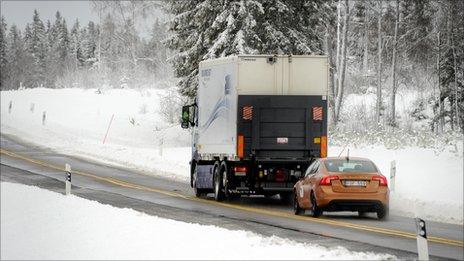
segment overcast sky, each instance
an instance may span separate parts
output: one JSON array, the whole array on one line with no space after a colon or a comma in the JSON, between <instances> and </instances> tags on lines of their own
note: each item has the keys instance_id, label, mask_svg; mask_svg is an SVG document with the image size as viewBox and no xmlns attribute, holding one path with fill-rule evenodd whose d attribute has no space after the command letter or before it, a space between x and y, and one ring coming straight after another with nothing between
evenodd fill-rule
<instances>
[{"instance_id":1,"label":"overcast sky","mask_svg":"<svg viewBox=\"0 0 464 261\"><path fill-rule=\"evenodd\" d=\"M34 9L38 10L41 20L45 23L48 19L54 22L54 17L57 10L59 10L63 17L65 17L69 28L78 17L80 24L86 24L90 20L98 22L97 15L92 10L90 2L85 0L77 1L36 1L32 0L26 1L11 1L0 0L1 2L1 15L4 16L8 25L15 24L21 29L24 29L26 23L31 23Z\"/></svg>"},{"instance_id":2,"label":"overcast sky","mask_svg":"<svg viewBox=\"0 0 464 261\"><path fill-rule=\"evenodd\" d=\"M90 21L99 22L97 13L92 10L92 6L90 1L82 0L61 0L49 1L31 0L27 1L23 0L0 0L1 6L1 15L5 17L6 22L9 28L12 24L16 24L20 30L24 30L27 23L31 23L34 9L38 10L41 19L45 24L48 19L53 23L55 19L56 11L60 11L61 15L65 18L69 29L71 28L77 18L79 21L81 26L86 25ZM141 37L149 37L154 19L156 16L162 20L166 19L166 15L161 10L157 9L152 11L150 15L144 19L140 19L136 27L138 32Z\"/></svg>"}]
</instances>

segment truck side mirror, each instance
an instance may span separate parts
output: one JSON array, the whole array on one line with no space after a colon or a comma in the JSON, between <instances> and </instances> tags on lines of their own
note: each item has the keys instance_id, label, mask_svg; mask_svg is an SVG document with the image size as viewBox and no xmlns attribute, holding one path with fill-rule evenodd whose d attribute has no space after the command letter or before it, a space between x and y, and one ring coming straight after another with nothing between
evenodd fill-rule
<instances>
[{"instance_id":1,"label":"truck side mirror","mask_svg":"<svg viewBox=\"0 0 464 261\"><path fill-rule=\"evenodd\" d=\"M182 128L185 129L189 128L190 118L190 106L183 106L182 108L181 125Z\"/></svg>"}]
</instances>

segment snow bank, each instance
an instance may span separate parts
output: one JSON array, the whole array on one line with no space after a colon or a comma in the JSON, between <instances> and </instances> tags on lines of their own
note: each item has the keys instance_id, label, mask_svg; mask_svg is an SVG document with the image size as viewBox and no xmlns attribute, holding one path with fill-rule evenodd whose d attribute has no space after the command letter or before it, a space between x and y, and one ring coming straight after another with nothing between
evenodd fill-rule
<instances>
[{"instance_id":1,"label":"snow bank","mask_svg":"<svg viewBox=\"0 0 464 261\"><path fill-rule=\"evenodd\" d=\"M187 146L191 143L188 131L182 130L177 123L169 125L162 116L162 112L172 108L162 108L161 104L167 104L161 101L170 90L127 90L115 89L99 94L93 89L61 89L57 90L40 88L15 91L1 92L1 132L14 135L24 140L48 147L63 153L87 157L131 167L144 171L186 180L184 173L189 173L189 169L184 159L189 157L190 153L184 149L179 149L179 146ZM104 137L113 114L114 118L108 133L107 139L103 145ZM42 121L44 111L46 114L45 125ZM12 108L10 113L8 107L12 101Z\"/></svg>"},{"instance_id":2,"label":"snow bank","mask_svg":"<svg viewBox=\"0 0 464 261\"><path fill-rule=\"evenodd\" d=\"M304 244L277 237L263 237L254 233L243 231L234 231L216 227L181 222L155 217L129 209L121 209L73 196L68 196L29 186L1 182L1 259L134 259L268 259L328 259L359 260L392 259L396 257L390 255L365 252L353 252L341 247L325 247L314 244Z\"/></svg>"},{"instance_id":3,"label":"snow bank","mask_svg":"<svg viewBox=\"0 0 464 261\"><path fill-rule=\"evenodd\" d=\"M1 132L15 135L27 141L54 149L62 153L87 157L98 160L131 167L155 175L161 175L184 181L189 180L190 136L188 131L180 129L179 124L168 124L160 112L170 109L160 107L170 90L109 90L102 94L96 94L95 90L65 89L56 90L48 89L29 89L29 90L1 92ZM414 147L406 147L394 150L379 146L366 146L350 147L350 155L370 158L378 165L384 175L389 176L390 162L395 159L397 163L397 175L395 191L391 195L391 213L409 216L419 215L428 219L463 224L463 148L461 142L457 146L443 147L439 150ZM329 155L338 156L342 148L329 143ZM115 117L106 142L102 143L109 122L113 113ZM370 103L371 98L362 99L359 97L348 100L352 103ZM45 125L42 125L42 111L47 112ZM404 101L400 107L401 111L406 110ZM8 106L12 100L12 109L10 114ZM34 111L29 110L34 102Z\"/></svg>"},{"instance_id":4,"label":"snow bank","mask_svg":"<svg viewBox=\"0 0 464 261\"><path fill-rule=\"evenodd\" d=\"M369 158L374 161L384 175L390 179L390 167L391 161L396 160L396 172L395 185L394 189L390 186L392 190L390 196L390 207L393 214L413 217L417 215L425 219L459 224L463 224L463 201L464 195L463 190L464 178L462 147L457 148L460 153L445 151L439 153L432 149L410 147L394 150L390 150L380 146L346 147L342 155L346 155L348 147L350 150L349 155ZM329 149L329 156L338 156L344 147L331 146Z\"/></svg>"}]
</instances>

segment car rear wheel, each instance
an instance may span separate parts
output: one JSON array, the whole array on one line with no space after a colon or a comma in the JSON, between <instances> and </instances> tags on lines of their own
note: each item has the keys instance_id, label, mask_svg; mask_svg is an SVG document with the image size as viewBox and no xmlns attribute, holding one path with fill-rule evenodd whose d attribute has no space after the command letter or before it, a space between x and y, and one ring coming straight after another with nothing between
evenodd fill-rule
<instances>
[{"instance_id":1,"label":"car rear wheel","mask_svg":"<svg viewBox=\"0 0 464 261\"><path fill-rule=\"evenodd\" d=\"M377 217L379 220L387 220L389 216L389 208L387 207L382 207L380 208L376 211Z\"/></svg>"},{"instance_id":2,"label":"car rear wheel","mask_svg":"<svg viewBox=\"0 0 464 261\"><path fill-rule=\"evenodd\" d=\"M298 200L296 193L294 193L294 200L293 204L294 208L294 214L296 215L300 215L304 214L305 210L301 208L300 208Z\"/></svg>"},{"instance_id":3,"label":"car rear wheel","mask_svg":"<svg viewBox=\"0 0 464 261\"><path fill-rule=\"evenodd\" d=\"M312 203L311 212L313 213L311 213L313 217L318 217L322 215L322 210L317 206L317 202L313 193L311 193L311 205Z\"/></svg>"}]
</instances>

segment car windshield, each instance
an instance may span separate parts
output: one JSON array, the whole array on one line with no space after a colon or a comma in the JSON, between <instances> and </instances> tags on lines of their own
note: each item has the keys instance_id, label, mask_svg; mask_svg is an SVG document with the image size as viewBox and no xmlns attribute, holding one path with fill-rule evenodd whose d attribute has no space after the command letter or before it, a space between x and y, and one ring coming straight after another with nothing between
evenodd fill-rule
<instances>
[{"instance_id":1,"label":"car windshield","mask_svg":"<svg viewBox=\"0 0 464 261\"><path fill-rule=\"evenodd\" d=\"M375 166L371 161L361 160L351 160L339 159L336 159L332 160L325 160L324 163L329 172L349 172L364 173L368 173L377 172L377 168Z\"/></svg>"}]
</instances>

